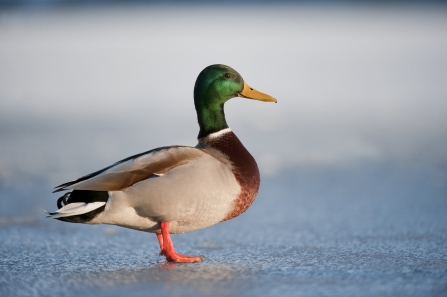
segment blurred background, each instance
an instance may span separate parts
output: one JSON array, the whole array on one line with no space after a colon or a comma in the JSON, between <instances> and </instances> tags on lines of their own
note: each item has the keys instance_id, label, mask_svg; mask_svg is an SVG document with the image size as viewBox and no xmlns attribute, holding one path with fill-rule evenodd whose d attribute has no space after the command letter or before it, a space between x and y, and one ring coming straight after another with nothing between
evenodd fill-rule
<instances>
[{"instance_id":1,"label":"blurred background","mask_svg":"<svg viewBox=\"0 0 447 297\"><path fill-rule=\"evenodd\" d=\"M447 6L442 2L372 2L319 1L315 3L284 1L177 2L173 1L1 1L0 6L0 226L33 225L44 218L43 209L54 210L59 195L51 193L53 187L107 166L119 159L157 147L174 144L195 146L198 130L193 98L194 81L201 70L211 64L226 64L237 70L250 85L277 98L277 105L236 98L225 105L227 122L259 163L262 182L258 198L244 216L193 235L219 241L213 234L228 229L253 228L263 232L251 233L252 242L269 245L295 245L284 240L292 233L297 243L317 247L338 246L341 237L347 243L367 242L354 237L366 235L405 249L408 238L416 240L408 246L409 254L428 253L425 244L436 242L430 258L420 258L411 269L395 258L384 261L395 263L396 279L402 280L401 272L436 271L425 292L445 294L447 287L446 271L447 201ZM385 291L417 296L417 289L400 282L405 291ZM273 234L282 229L280 238L265 239L265 234ZM389 243L386 235L406 240Z\"/></svg>"},{"instance_id":2,"label":"blurred background","mask_svg":"<svg viewBox=\"0 0 447 297\"><path fill-rule=\"evenodd\" d=\"M227 122L258 161L263 179L285 179L299 173L318 182L319 177L335 173L355 172L355 176L374 170L378 174L368 183L378 186L388 179L387 174L414 175L447 194L447 12L444 5L375 4L323 3L316 5L281 2L275 5L251 1L216 5L198 2L189 5L158 2L117 2L110 6L100 1L2 1L0 15L0 217L42 213L40 209L52 209L55 205L52 187L104 167L120 159L155 147L173 144L195 145L198 129L192 94L195 79L202 69L210 64L223 63L235 68L250 85L277 98L279 103L275 105L233 98L226 106Z\"/></svg>"}]
</instances>

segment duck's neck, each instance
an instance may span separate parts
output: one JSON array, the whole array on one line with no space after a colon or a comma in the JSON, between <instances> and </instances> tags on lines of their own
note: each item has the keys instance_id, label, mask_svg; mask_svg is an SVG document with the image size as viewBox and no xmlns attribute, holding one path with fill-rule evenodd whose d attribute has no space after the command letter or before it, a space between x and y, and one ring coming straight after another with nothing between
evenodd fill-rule
<instances>
[{"instance_id":1,"label":"duck's neck","mask_svg":"<svg viewBox=\"0 0 447 297\"><path fill-rule=\"evenodd\" d=\"M229 128L226 122L224 111L224 103L220 104L216 104L204 105L196 106L198 121L200 127L200 131L198 137L200 139L205 137L213 133L215 133L225 129Z\"/></svg>"}]
</instances>

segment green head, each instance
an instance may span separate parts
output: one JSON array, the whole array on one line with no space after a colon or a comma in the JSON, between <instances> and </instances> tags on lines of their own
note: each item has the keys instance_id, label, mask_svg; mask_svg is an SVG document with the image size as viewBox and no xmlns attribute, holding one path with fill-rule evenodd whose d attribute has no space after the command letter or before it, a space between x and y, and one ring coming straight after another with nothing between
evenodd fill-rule
<instances>
[{"instance_id":1,"label":"green head","mask_svg":"<svg viewBox=\"0 0 447 297\"><path fill-rule=\"evenodd\" d=\"M197 113L200 130L198 138L204 137L212 133L217 132L228 127L225 119L224 108L224 103L230 99L236 97L240 97L269 102L276 102L275 98L257 91L246 84L239 73L230 67L218 64L206 67L199 75L196 81L194 91L194 100Z\"/></svg>"}]
</instances>

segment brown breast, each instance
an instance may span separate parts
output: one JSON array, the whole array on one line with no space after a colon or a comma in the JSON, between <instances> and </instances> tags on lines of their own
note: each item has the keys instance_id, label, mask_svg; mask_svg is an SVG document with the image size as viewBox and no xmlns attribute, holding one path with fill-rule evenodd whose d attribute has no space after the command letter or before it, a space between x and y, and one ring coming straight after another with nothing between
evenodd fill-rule
<instances>
[{"instance_id":1,"label":"brown breast","mask_svg":"<svg viewBox=\"0 0 447 297\"><path fill-rule=\"evenodd\" d=\"M201 140L205 145L218 150L227 156L233 165L233 172L241 187L241 192L235 201L232 209L222 221L225 221L233 218L239 215L248 209L256 197L260 183L260 174L255 160L232 131L230 131L216 137L207 137Z\"/></svg>"}]
</instances>

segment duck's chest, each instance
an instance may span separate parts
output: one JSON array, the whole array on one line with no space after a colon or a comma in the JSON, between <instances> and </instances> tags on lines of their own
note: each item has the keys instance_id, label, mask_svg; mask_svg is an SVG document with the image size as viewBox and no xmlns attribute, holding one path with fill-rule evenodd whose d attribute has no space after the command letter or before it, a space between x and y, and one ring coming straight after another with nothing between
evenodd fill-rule
<instances>
[{"instance_id":1,"label":"duck's chest","mask_svg":"<svg viewBox=\"0 0 447 297\"><path fill-rule=\"evenodd\" d=\"M234 200L232 209L225 217L222 221L226 221L235 217L246 211L255 199L259 189L260 183L260 174L255 160L232 131L230 131L216 137L211 137L206 140L206 145L221 152L228 158L231 163L233 172L241 188L241 191L238 197Z\"/></svg>"}]
</instances>

